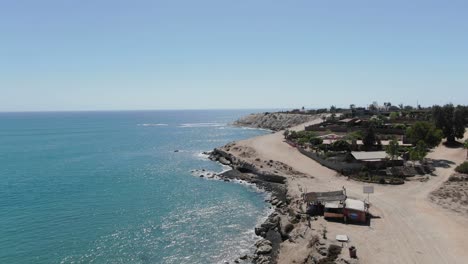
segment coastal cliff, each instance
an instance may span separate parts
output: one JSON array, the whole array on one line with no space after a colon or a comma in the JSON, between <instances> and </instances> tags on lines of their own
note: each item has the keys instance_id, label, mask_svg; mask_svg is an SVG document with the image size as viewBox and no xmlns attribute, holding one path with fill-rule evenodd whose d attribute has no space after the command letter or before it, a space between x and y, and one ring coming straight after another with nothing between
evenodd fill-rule
<instances>
[{"instance_id":1,"label":"coastal cliff","mask_svg":"<svg viewBox=\"0 0 468 264\"><path fill-rule=\"evenodd\" d=\"M261 113L251 114L241 118L233 123L234 126L248 127L255 128L269 129L275 131L277 131L285 129L308 122L316 119L317 115L302 114L282 113L278 112L272 113L267 112Z\"/></svg>"}]
</instances>

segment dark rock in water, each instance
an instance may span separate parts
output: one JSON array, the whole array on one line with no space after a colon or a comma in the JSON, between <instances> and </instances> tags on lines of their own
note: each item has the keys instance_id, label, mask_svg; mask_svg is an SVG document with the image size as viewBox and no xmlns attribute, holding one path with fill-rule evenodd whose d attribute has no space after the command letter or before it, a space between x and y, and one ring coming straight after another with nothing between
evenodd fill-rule
<instances>
[{"instance_id":1,"label":"dark rock in water","mask_svg":"<svg viewBox=\"0 0 468 264\"><path fill-rule=\"evenodd\" d=\"M224 179L225 182L230 182L230 180L228 179Z\"/></svg>"},{"instance_id":2,"label":"dark rock in water","mask_svg":"<svg viewBox=\"0 0 468 264\"><path fill-rule=\"evenodd\" d=\"M256 235L259 236L260 236L263 230L264 229L260 227L256 227L254 230Z\"/></svg>"},{"instance_id":3,"label":"dark rock in water","mask_svg":"<svg viewBox=\"0 0 468 264\"><path fill-rule=\"evenodd\" d=\"M174 152L179 152L179 150L174 150Z\"/></svg>"},{"instance_id":4,"label":"dark rock in water","mask_svg":"<svg viewBox=\"0 0 468 264\"><path fill-rule=\"evenodd\" d=\"M244 255L239 258L242 260L246 260L248 257L248 255Z\"/></svg>"},{"instance_id":5,"label":"dark rock in water","mask_svg":"<svg viewBox=\"0 0 468 264\"><path fill-rule=\"evenodd\" d=\"M203 175L198 176L203 178L205 176Z\"/></svg>"},{"instance_id":6,"label":"dark rock in water","mask_svg":"<svg viewBox=\"0 0 468 264\"><path fill-rule=\"evenodd\" d=\"M275 198L271 200L271 204L273 205L277 205L279 201Z\"/></svg>"}]
</instances>

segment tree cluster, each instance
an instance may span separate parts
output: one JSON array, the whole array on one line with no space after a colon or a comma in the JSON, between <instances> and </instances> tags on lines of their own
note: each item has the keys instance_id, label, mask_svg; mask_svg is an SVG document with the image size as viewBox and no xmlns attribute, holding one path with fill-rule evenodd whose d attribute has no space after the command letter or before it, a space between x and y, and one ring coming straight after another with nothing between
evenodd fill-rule
<instances>
[{"instance_id":1,"label":"tree cluster","mask_svg":"<svg viewBox=\"0 0 468 264\"><path fill-rule=\"evenodd\" d=\"M447 142L451 143L455 142L456 138L463 138L465 131L465 127L468 123L468 107L459 105L455 107L453 104L446 104L448 105L441 106L435 105L432 109L432 116L436 127L442 130L443 134L447 139Z\"/></svg>"},{"instance_id":2,"label":"tree cluster","mask_svg":"<svg viewBox=\"0 0 468 264\"><path fill-rule=\"evenodd\" d=\"M429 147L432 148L436 146L441 142L443 135L442 131L436 128L436 126L432 123L424 121L419 121L407 129L406 136L410 142L414 145L421 141Z\"/></svg>"}]
</instances>

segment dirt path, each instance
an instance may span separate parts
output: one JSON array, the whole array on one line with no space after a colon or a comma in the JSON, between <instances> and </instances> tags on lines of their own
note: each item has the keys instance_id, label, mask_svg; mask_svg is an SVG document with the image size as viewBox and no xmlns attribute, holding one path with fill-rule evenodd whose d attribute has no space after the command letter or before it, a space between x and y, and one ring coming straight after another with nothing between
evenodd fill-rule
<instances>
[{"instance_id":1,"label":"dirt path","mask_svg":"<svg viewBox=\"0 0 468 264\"><path fill-rule=\"evenodd\" d=\"M440 145L427 157L438 160L446 160L451 162L450 166L436 168L436 175L426 182L408 182L400 186L391 186L375 185L375 193L370 197L371 207L371 213L378 218L371 219L371 226L347 225L340 223L327 222L327 228L330 239L339 234L347 234L351 240L350 245L357 246L360 263L467 263L468 255L468 217L446 210L432 203L428 198L428 194L439 186L452 174L454 165L464 161L466 153L463 149L451 149ZM348 195L360 199L366 198L362 193L363 183L352 181L340 176L336 176L336 172L322 166L301 154L294 148L283 142L282 132L277 133L238 142L239 145L253 148L259 157L264 160L274 160L283 162L297 170L313 177L300 178L294 177L288 179L290 195L300 198L300 189L307 191L324 191L337 190L344 186L347 190ZM282 252L282 254L296 254L293 252Z\"/></svg>"}]
</instances>

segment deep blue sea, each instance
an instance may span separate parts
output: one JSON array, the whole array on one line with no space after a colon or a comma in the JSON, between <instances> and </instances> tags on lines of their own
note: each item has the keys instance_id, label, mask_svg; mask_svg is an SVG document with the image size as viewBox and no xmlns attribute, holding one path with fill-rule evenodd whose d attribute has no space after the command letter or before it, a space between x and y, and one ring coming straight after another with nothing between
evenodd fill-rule
<instances>
[{"instance_id":1,"label":"deep blue sea","mask_svg":"<svg viewBox=\"0 0 468 264\"><path fill-rule=\"evenodd\" d=\"M237 118L254 111L195 111L52 112L36 113L0 113L0 263L223 263L248 252L256 239L252 229L268 212L264 193L251 186L196 177L189 172L195 168L219 172L223 170L222 166L199 154L232 141L269 133L259 130L237 128L227 125Z\"/></svg>"}]
</instances>

